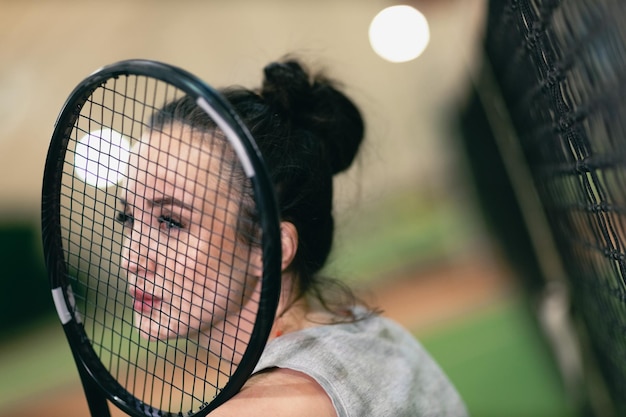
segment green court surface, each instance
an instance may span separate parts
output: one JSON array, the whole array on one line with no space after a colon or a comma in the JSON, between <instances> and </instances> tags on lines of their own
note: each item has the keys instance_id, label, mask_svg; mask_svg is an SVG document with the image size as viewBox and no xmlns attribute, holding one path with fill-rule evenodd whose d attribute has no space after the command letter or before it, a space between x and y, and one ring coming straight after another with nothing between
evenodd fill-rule
<instances>
[{"instance_id":1,"label":"green court surface","mask_svg":"<svg viewBox=\"0 0 626 417\"><path fill-rule=\"evenodd\" d=\"M79 382L78 375L66 340L61 326L55 317L41 323L34 325L3 341L0 345L0 411L8 404L29 401L37 394L66 384Z\"/></svg>"},{"instance_id":2,"label":"green court surface","mask_svg":"<svg viewBox=\"0 0 626 417\"><path fill-rule=\"evenodd\" d=\"M547 347L543 344L524 304L520 298L512 298L495 304L447 325L417 335L421 342L442 367L459 391L468 406L471 416L478 417L572 417L576 415L565 394Z\"/></svg>"}]
</instances>

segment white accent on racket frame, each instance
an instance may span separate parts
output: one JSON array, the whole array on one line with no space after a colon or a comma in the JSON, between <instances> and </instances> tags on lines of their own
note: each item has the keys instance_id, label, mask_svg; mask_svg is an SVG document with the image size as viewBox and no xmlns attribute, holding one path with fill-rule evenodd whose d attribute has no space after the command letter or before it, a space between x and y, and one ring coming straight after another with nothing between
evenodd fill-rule
<instances>
[{"instance_id":1,"label":"white accent on racket frame","mask_svg":"<svg viewBox=\"0 0 626 417\"><path fill-rule=\"evenodd\" d=\"M72 320L72 315L69 308L65 301L63 294L63 287L58 287L51 290L53 299L57 313L63 325L67 324L68 322ZM82 321L81 317L76 310L75 306L75 302L74 293L69 285L67 289L68 298L71 308L74 312L75 318L78 323L81 323Z\"/></svg>"},{"instance_id":2,"label":"white accent on racket frame","mask_svg":"<svg viewBox=\"0 0 626 417\"><path fill-rule=\"evenodd\" d=\"M229 141L235 150L241 162L245 172L248 178L252 178L255 174L254 169L247 153L239 137L230 126L209 104L203 97L199 97L196 101L197 105L203 109L216 123L226 135Z\"/></svg>"},{"instance_id":3,"label":"white accent on racket frame","mask_svg":"<svg viewBox=\"0 0 626 417\"><path fill-rule=\"evenodd\" d=\"M54 303L57 313L63 325L67 324L72 318L71 314L68 308L63 295L63 287L58 287L51 290Z\"/></svg>"}]
</instances>

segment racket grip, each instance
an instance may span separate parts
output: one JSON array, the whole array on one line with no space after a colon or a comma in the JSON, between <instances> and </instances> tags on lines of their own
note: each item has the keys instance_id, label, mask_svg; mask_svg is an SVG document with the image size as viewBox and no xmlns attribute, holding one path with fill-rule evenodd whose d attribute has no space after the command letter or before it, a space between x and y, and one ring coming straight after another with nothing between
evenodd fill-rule
<instances>
[{"instance_id":1,"label":"racket grip","mask_svg":"<svg viewBox=\"0 0 626 417\"><path fill-rule=\"evenodd\" d=\"M76 364L87 402L91 417L111 417L108 403L100 388L86 369L72 348L72 354Z\"/></svg>"}]
</instances>

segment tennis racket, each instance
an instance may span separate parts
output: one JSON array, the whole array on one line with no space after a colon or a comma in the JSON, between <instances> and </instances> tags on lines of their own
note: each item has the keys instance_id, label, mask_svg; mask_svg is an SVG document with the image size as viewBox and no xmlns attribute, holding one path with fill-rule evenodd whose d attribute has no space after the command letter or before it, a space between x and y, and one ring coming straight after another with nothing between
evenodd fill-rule
<instances>
[{"instance_id":1,"label":"tennis racket","mask_svg":"<svg viewBox=\"0 0 626 417\"><path fill-rule=\"evenodd\" d=\"M128 60L104 67L83 80L70 95L58 116L46 159L42 191L42 231L43 247L54 303L75 360L92 416L110 416L109 402L132 416L204 416L238 392L251 374L266 343L274 320L280 289L280 238L278 216L272 186L255 142L237 114L218 92L190 73L167 64L144 60Z\"/></svg>"}]
</instances>

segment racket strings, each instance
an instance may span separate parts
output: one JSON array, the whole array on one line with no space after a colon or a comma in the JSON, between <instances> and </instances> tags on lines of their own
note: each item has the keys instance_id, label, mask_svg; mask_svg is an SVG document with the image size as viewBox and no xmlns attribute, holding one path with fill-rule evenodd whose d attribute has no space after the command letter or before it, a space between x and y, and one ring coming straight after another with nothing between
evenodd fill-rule
<instances>
[{"instance_id":1,"label":"racket strings","mask_svg":"<svg viewBox=\"0 0 626 417\"><path fill-rule=\"evenodd\" d=\"M106 369L123 388L150 408L175 413L187 413L203 407L218 394L235 371L250 338L257 310L258 294L251 291L262 267L250 265L255 253L251 244L258 241L259 232L256 220L242 214L242 205L254 213L253 201L241 201L242 193L252 187L244 183L245 175L223 134L215 129L211 133L174 122L160 126L151 125L151 121L164 105L184 99L182 93L174 87L147 77L121 76L96 88L84 105L72 131L63 168L61 220L68 275L77 299L76 314L80 315L92 347ZM185 201L186 194L194 197Z\"/></svg>"}]
</instances>

